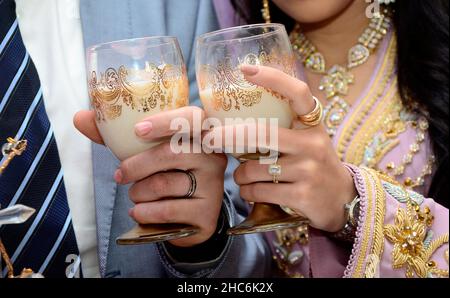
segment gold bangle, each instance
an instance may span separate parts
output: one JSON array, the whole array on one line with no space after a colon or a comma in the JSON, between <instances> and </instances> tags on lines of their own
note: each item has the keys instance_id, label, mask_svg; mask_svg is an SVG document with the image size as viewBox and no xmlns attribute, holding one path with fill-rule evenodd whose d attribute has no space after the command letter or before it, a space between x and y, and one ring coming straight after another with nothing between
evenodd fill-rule
<instances>
[{"instance_id":1,"label":"gold bangle","mask_svg":"<svg viewBox=\"0 0 450 298\"><path fill-rule=\"evenodd\" d=\"M322 120L323 114L323 107L319 100L315 97L313 95L313 98L315 102L315 106L313 110L309 113L305 115L298 116L298 120L304 124L305 125L310 127L319 125Z\"/></svg>"}]
</instances>

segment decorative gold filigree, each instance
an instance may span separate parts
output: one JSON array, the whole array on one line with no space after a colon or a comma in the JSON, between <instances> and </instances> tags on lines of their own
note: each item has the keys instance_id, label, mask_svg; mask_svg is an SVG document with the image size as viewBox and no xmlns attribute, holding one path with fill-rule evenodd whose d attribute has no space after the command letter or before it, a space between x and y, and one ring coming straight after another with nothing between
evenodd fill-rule
<instances>
[{"instance_id":1,"label":"decorative gold filigree","mask_svg":"<svg viewBox=\"0 0 450 298\"><path fill-rule=\"evenodd\" d=\"M290 229L278 230L274 232L278 238L273 243L275 250L273 257L273 259L276 263L278 268L282 271L284 275L289 277L300 278L304 277L302 274L296 271L297 267L301 263L304 254L302 250L302 246L307 245L309 241L308 225L303 225L294 229Z\"/></svg>"},{"instance_id":2,"label":"decorative gold filigree","mask_svg":"<svg viewBox=\"0 0 450 298\"><path fill-rule=\"evenodd\" d=\"M376 171L363 167L361 169L361 173L364 183L367 187L366 205L365 209L366 215L364 220L359 228L361 233L357 237L355 240L359 247L359 253L356 255L354 265L354 270L351 276L356 278L371 277L376 274L378 267L378 263L377 258L380 259L383 252L384 245L383 226L385 215L385 202L386 196Z\"/></svg>"},{"instance_id":3,"label":"decorative gold filigree","mask_svg":"<svg viewBox=\"0 0 450 298\"><path fill-rule=\"evenodd\" d=\"M92 106L95 109L98 121L114 120L121 115L124 106L128 107L139 112L147 112L158 107L161 110L174 108L174 89L177 88L178 92L175 101L175 108L186 105L188 101L188 86L185 68L171 65L158 66L147 63L144 70L127 69L121 65L118 70L113 68L109 68L98 77L96 70L92 72L89 79L89 92ZM131 82L130 78L136 79Z\"/></svg>"},{"instance_id":4,"label":"decorative gold filigree","mask_svg":"<svg viewBox=\"0 0 450 298\"><path fill-rule=\"evenodd\" d=\"M448 242L448 234L443 235L430 242L427 246L425 240L429 228L433 222L433 216L426 205L421 211L420 207L411 201L409 201L405 209L399 208L396 215L394 223L384 226L384 232L386 237L394 246L392 253L392 268L397 269L405 267L406 272L405 275L410 278L415 276L424 278L437 273L441 274L443 270L435 268L435 262L430 260L431 256L439 247Z\"/></svg>"},{"instance_id":5,"label":"decorative gold filigree","mask_svg":"<svg viewBox=\"0 0 450 298\"><path fill-rule=\"evenodd\" d=\"M366 96L350 115L348 120L343 124L342 131L337 142L337 153L341 160L352 164L359 165L362 163L364 155L364 149L379 129L374 128L376 122L372 118L371 122L367 119L370 115L371 118L377 117L378 113L371 112L374 108L375 104L382 98L387 100L391 98L385 95L386 89L390 92L396 82L391 83L391 79L395 69L396 47L397 43L395 38L391 38L384 60L381 67L376 76L375 80ZM384 102L382 102L376 106L383 106Z\"/></svg>"},{"instance_id":6,"label":"decorative gold filigree","mask_svg":"<svg viewBox=\"0 0 450 298\"><path fill-rule=\"evenodd\" d=\"M251 107L260 103L264 91L270 93L272 96L281 100L286 100L283 96L271 90L257 86L245 80L244 76L238 67L233 67L232 61L231 57L226 57L222 62L218 63L216 67L209 65L201 65L198 80L200 92L209 89L212 91L213 105L214 109L218 111L221 110L228 111L232 109L240 110L242 106L247 107ZM268 54L263 51L259 55L249 54L242 59L239 59L239 64L262 65L275 66L290 75L295 76L295 57L292 55L286 55L282 56L274 54Z\"/></svg>"},{"instance_id":7,"label":"decorative gold filigree","mask_svg":"<svg viewBox=\"0 0 450 298\"><path fill-rule=\"evenodd\" d=\"M365 168L373 178L376 196L375 204L376 204L375 208L374 225L373 230L371 255L372 257L366 265L365 277L371 277L371 274L377 272L379 261L381 258L384 248L385 242L384 244L383 226L385 218L386 208L386 195L380 178L375 170ZM372 267L371 266L375 269L371 272L368 268Z\"/></svg>"},{"instance_id":8,"label":"decorative gold filigree","mask_svg":"<svg viewBox=\"0 0 450 298\"><path fill-rule=\"evenodd\" d=\"M379 266L380 262L380 258L377 255L373 254L369 254L367 258L367 263L364 275L365 278L378 278L380 275L380 270Z\"/></svg>"},{"instance_id":9,"label":"decorative gold filigree","mask_svg":"<svg viewBox=\"0 0 450 298\"><path fill-rule=\"evenodd\" d=\"M2 145L1 150L2 155L6 158L4 162L0 164L0 175L5 171L8 166L15 156L20 156L25 150L27 146L27 140L18 140L18 141L11 137L8 137L6 143Z\"/></svg>"}]
</instances>

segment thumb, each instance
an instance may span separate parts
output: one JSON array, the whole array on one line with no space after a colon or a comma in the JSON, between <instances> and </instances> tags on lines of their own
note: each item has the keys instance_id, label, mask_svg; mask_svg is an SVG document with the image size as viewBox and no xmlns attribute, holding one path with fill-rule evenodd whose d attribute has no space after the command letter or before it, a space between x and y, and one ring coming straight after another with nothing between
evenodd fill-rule
<instances>
[{"instance_id":1,"label":"thumb","mask_svg":"<svg viewBox=\"0 0 450 298\"><path fill-rule=\"evenodd\" d=\"M93 111L83 110L76 113L73 119L74 126L84 135L94 142L100 144L104 144L103 140L98 130L97 126L95 122L95 112Z\"/></svg>"}]
</instances>

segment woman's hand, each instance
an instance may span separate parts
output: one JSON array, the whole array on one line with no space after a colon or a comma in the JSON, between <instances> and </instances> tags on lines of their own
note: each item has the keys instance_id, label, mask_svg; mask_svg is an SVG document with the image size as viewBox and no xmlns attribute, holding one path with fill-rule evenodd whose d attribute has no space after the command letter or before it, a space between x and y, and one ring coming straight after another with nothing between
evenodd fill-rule
<instances>
[{"instance_id":1,"label":"woman's hand","mask_svg":"<svg viewBox=\"0 0 450 298\"><path fill-rule=\"evenodd\" d=\"M295 119L294 129L288 129L278 128L278 150L281 154L278 160L282 170L278 185L273 183L273 178L268 172L268 164L262 164L258 161L248 161L240 165L235 172L234 177L236 182L240 187L240 194L246 201L272 203L288 207L305 216L310 220L311 226L329 232L335 232L343 228L346 222L344 204L350 202L356 196L356 192L352 177L350 173L341 162L336 154L331 141L322 124L314 127L305 128L299 121ZM276 69L260 66L243 66L241 70L248 81L279 93L289 99L292 108L299 115L306 115L314 109L315 103L309 88L306 84Z\"/></svg>"},{"instance_id":2,"label":"woman's hand","mask_svg":"<svg viewBox=\"0 0 450 298\"><path fill-rule=\"evenodd\" d=\"M170 143L163 143L151 149L122 161L114 176L117 183L122 184L132 184L129 191L129 197L136 205L129 212L130 216L140 224L157 223L181 223L194 225L199 228L200 232L190 237L169 241L174 245L186 247L201 243L209 239L215 231L224 195L224 174L228 160L224 154L187 153L176 154L171 150ZM180 117L188 120L193 128L192 122L194 113L205 115L201 109L194 107L187 107L179 109L160 113L149 117L135 126L137 135L144 140L151 140L172 136L175 132L170 129L170 124L173 119ZM103 142L94 121L94 111L80 111L75 115L74 122L77 129L93 141L102 144ZM192 198L182 198L187 194L191 183L189 178L184 172L174 172L173 170L191 171L195 176L197 183L197 188Z\"/></svg>"}]
</instances>

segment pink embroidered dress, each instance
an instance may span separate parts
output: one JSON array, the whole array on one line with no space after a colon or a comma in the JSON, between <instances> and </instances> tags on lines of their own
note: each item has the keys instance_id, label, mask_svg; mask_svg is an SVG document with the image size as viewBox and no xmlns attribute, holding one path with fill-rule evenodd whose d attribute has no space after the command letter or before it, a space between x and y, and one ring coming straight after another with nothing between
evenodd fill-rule
<instances>
[{"instance_id":1,"label":"pink embroidered dress","mask_svg":"<svg viewBox=\"0 0 450 298\"><path fill-rule=\"evenodd\" d=\"M271 247L274 260L281 274L294 277L448 277L448 241L449 219L448 209L425 197L431 184L434 159L428 134L428 123L417 115L411 113L402 105L397 84L396 61L396 35L391 32L385 38L377 52L378 61L372 77L359 99L352 106L333 138L333 143L339 156L351 172L361 199L360 213L356 238L352 244L336 240L326 233L308 227L269 233L265 235ZM237 16L229 0L213 0L217 7L220 26L224 28L244 24ZM299 61L299 74L304 73Z\"/></svg>"},{"instance_id":2,"label":"pink embroidered dress","mask_svg":"<svg viewBox=\"0 0 450 298\"><path fill-rule=\"evenodd\" d=\"M352 173L361 200L360 213L356 238L353 244L341 242L320 231L305 227L289 230L267 233L266 237L272 249L275 262L283 274L294 277L435 277L448 276L448 233L449 219L448 210L422 195L428 192L433 172L434 157L430 146L427 121L415 114L411 113L403 106L398 90L396 68L396 38L391 32L384 40L378 52L378 61L372 77L365 90L349 111L333 138L333 143L340 158Z\"/></svg>"}]
</instances>

